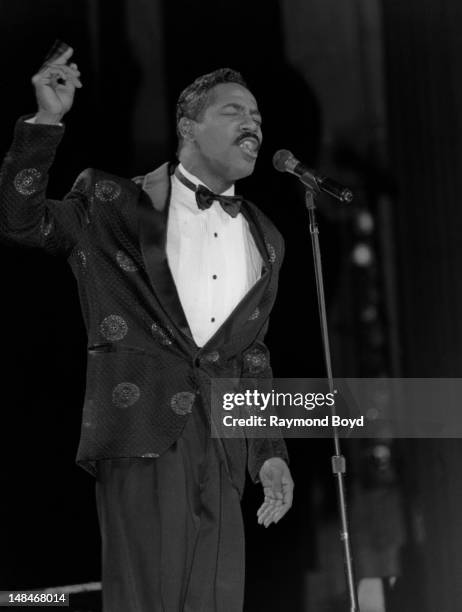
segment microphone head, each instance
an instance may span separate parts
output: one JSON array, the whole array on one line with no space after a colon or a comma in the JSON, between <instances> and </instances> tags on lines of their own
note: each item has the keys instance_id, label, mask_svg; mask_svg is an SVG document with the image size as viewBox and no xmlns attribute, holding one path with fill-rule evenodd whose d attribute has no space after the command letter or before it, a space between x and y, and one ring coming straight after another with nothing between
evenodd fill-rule
<instances>
[{"instance_id":1,"label":"microphone head","mask_svg":"<svg viewBox=\"0 0 462 612\"><path fill-rule=\"evenodd\" d=\"M282 149L276 152L273 157L273 165L275 169L281 172L284 172L288 171L286 164L291 159L293 159L293 155L290 151Z\"/></svg>"}]
</instances>

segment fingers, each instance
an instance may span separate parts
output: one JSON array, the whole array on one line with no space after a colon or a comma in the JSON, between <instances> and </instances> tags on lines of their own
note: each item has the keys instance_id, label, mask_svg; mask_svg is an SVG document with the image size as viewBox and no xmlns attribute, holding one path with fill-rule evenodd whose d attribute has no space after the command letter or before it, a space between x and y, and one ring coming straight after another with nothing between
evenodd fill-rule
<instances>
[{"instance_id":1,"label":"fingers","mask_svg":"<svg viewBox=\"0 0 462 612\"><path fill-rule=\"evenodd\" d=\"M272 483L264 488L265 498L264 502L257 512L258 523L267 527L272 523L278 523L288 511L291 507L293 502L293 494L294 484L289 471L287 471L280 480Z\"/></svg>"},{"instance_id":2,"label":"fingers","mask_svg":"<svg viewBox=\"0 0 462 612\"><path fill-rule=\"evenodd\" d=\"M68 61L73 54L74 50L70 47L67 47L63 53L54 59L55 58L49 58L52 59L54 64L67 64Z\"/></svg>"},{"instance_id":3,"label":"fingers","mask_svg":"<svg viewBox=\"0 0 462 612\"><path fill-rule=\"evenodd\" d=\"M276 511L277 512L281 509L283 502L282 494L277 496L274 493L272 487L268 486L264 488L265 497L263 503L257 512L258 522L259 524L263 524L266 527L273 522Z\"/></svg>"},{"instance_id":4,"label":"fingers","mask_svg":"<svg viewBox=\"0 0 462 612\"><path fill-rule=\"evenodd\" d=\"M49 64L35 75L32 79L32 83L35 85L50 85L54 86L61 85L67 86L71 83L74 87L81 88L82 84L79 78L80 76L80 72L76 64L67 65L59 64ZM60 79L63 83L59 83Z\"/></svg>"},{"instance_id":5,"label":"fingers","mask_svg":"<svg viewBox=\"0 0 462 612\"><path fill-rule=\"evenodd\" d=\"M266 528L272 523L277 523L288 512L291 507L291 503L285 503L278 500L273 500L269 501L265 500L265 501L262 505L257 512L258 522L259 524L263 524Z\"/></svg>"},{"instance_id":6,"label":"fingers","mask_svg":"<svg viewBox=\"0 0 462 612\"><path fill-rule=\"evenodd\" d=\"M281 509L282 501L273 499L273 498L266 497L264 502L257 512L258 522L259 524L263 524L266 528L273 522L277 512Z\"/></svg>"},{"instance_id":7,"label":"fingers","mask_svg":"<svg viewBox=\"0 0 462 612\"><path fill-rule=\"evenodd\" d=\"M63 79L65 86L70 81L76 87L83 87L79 79L80 73L76 63L67 64L73 53L73 49L68 45L58 40L56 41L38 72L33 78L33 83L35 84L43 82L50 85L54 80Z\"/></svg>"},{"instance_id":8,"label":"fingers","mask_svg":"<svg viewBox=\"0 0 462 612\"><path fill-rule=\"evenodd\" d=\"M73 49L65 43L55 44L50 51L50 52L46 57L44 62L39 71L43 69L52 64L65 65L73 54Z\"/></svg>"},{"instance_id":9,"label":"fingers","mask_svg":"<svg viewBox=\"0 0 462 612\"><path fill-rule=\"evenodd\" d=\"M290 509L292 505L292 500L288 501L284 501L280 507L275 509L275 510L272 516L272 519L274 523L278 523L283 517Z\"/></svg>"}]
</instances>

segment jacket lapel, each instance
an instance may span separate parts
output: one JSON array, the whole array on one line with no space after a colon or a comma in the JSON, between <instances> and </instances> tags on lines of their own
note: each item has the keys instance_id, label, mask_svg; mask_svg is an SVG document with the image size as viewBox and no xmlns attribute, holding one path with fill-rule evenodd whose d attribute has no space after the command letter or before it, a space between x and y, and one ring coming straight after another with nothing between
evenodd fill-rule
<instances>
[{"instance_id":1,"label":"jacket lapel","mask_svg":"<svg viewBox=\"0 0 462 612\"><path fill-rule=\"evenodd\" d=\"M253 209L248 205L245 202L241 208L241 212L248 222L250 231L257 247L262 258L262 272L260 280L269 272L269 267L268 262L269 260L266 242L265 241L263 229Z\"/></svg>"},{"instance_id":2,"label":"jacket lapel","mask_svg":"<svg viewBox=\"0 0 462 612\"><path fill-rule=\"evenodd\" d=\"M169 164L167 163L156 170L146 175L143 181L142 188L144 192L139 199L138 210L138 216L140 243L141 250L145 265L153 288L166 314L173 322L188 338L192 339L192 335L168 264L166 248L167 228L171 186Z\"/></svg>"}]
</instances>

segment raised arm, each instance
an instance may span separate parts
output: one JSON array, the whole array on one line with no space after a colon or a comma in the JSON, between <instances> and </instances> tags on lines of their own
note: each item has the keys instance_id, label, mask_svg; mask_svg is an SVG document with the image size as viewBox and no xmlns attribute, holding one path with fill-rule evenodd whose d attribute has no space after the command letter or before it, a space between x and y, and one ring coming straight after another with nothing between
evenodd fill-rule
<instances>
[{"instance_id":1,"label":"raised arm","mask_svg":"<svg viewBox=\"0 0 462 612\"><path fill-rule=\"evenodd\" d=\"M73 52L70 47L58 57L51 58L32 79L35 90L38 108L35 117L29 119L21 118L16 125L13 143L3 163L0 173L0 234L4 242L36 247L42 247L53 253L68 253L76 242L85 223L86 197L91 177L89 172L83 173L76 182L74 190L62 201L47 199L46 194L49 169L53 161L57 147L64 133L64 127L61 122L64 116L72 106L76 89L82 86L76 64L66 65Z\"/></svg>"}]
</instances>

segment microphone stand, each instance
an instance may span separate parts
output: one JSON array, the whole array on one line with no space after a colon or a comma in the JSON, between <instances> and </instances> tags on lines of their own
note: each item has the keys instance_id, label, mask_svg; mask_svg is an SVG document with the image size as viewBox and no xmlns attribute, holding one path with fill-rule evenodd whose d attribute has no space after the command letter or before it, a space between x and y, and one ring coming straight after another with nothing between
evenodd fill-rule
<instances>
[{"instance_id":1,"label":"microphone stand","mask_svg":"<svg viewBox=\"0 0 462 612\"><path fill-rule=\"evenodd\" d=\"M354 575L351 546L349 534L348 519L345 490L344 475L346 471L346 458L341 454L340 441L337 428L332 425L333 438L335 453L331 458L332 466L332 471L336 479L337 487L337 494L341 526L340 536L343 546L344 564L350 604L350 612L360 612ZM328 331L321 257L319 238L319 231L316 219L315 193L316 187L309 187L305 185L306 189L305 199L309 215L310 230L314 261L318 304L324 355L330 393L334 393L334 387ZM335 403L331 406L331 415L336 416Z\"/></svg>"}]
</instances>

